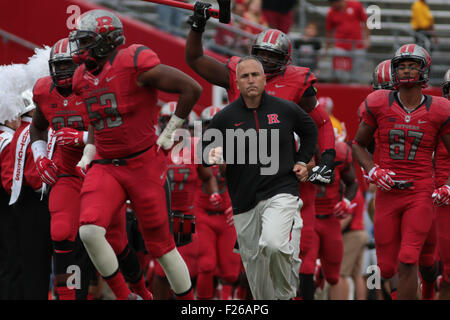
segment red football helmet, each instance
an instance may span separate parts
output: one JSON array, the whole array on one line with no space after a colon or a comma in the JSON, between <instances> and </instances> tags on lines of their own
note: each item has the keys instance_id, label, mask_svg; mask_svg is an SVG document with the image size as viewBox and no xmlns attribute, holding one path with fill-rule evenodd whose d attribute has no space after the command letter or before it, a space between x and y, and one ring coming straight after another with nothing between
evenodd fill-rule
<instances>
[{"instance_id":1,"label":"red football helmet","mask_svg":"<svg viewBox=\"0 0 450 320\"><path fill-rule=\"evenodd\" d=\"M71 43L70 43L68 38L64 38L55 43L52 48L50 52L49 65L49 72L55 86L62 87L70 87L72 83L72 77L74 73L77 66L72 59L70 47Z\"/></svg>"},{"instance_id":2,"label":"red football helmet","mask_svg":"<svg viewBox=\"0 0 450 320\"><path fill-rule=\"evenodd\" d=\"M450 100L450 69L448 70L447 70L446 74L445 74L443 83L441 85L442 89L442 93L443 97L444 97Z\"/></svg>"},{"instance_id":3,"label":"red football helmet","mask_svg":"<svg viewBox=\"0 0 450 320\"><path fill-rule=\"evenodd\" d=\"M291 43L287 35L280 31L275 29L268 29L258 34L252 45L251 54L257 57L261 62L264 68L265 73L270 74L277 73L283 70L287 65L291 63L291 52L292 48ZM268 52L275 54L273 58L263 55L263 52Z\"/></svg>"},{"instance_id":4,"label":"red football helmet","mask_svg":"<svg viewBox=\"0 0 450 320\"><path fill-rule=\"evenodd\" d=\"M430 70L431 64L431 60L430 56L426 50L420 46L415 44L406 44L401 47L395 52L394 56L391 60L392 72L392 77L395 88L397 88L403 84L408 84L421 83L424 88L426 87L429 79ZM399 79L398 74L398 66L400 62L405 60L409 60L416 61L420 64L419 74L415 77L411 77L407 79Z\"/></svg>"},{"instance_id":5,"label":"red football helmet","mask_svg":"<svg viewBox=\"0 0 450 320\"><path fill-rule=\"evenodd\" d=\"M372 81L373 90L377 90L381 89L390 90L394 89L394 84L392 80L391 60L384 60L375 67L373 74L373 83Z\"/></svg>"},{"instance_id":6,"label":"red football helmet","mask_svg":"<svg viewBox=\"0 0 450 320\"><path fill-rule=\"evenodd\" d=\"M164 129L171 117L175 112L177 106L177 102L175 101L170 101L172 102L168 102L163 105L160 111L160 115L158 120L158 124L161 131Z\"/></svg>"},{"instance_id":7,"label":"red football helmet","mask_svg":"<svg viewBox=\"0 0 450 320\"><path fill-rule=\"evenodd\" d=\"M78 64L85 62L88 66L90 61L91 63L108 56L112 52L119 46L125 43L125 38L123 32L123 26L121 21L116 15L109 11L96 9L97 10L91 10L81 15L77 20L75 30L70 33L69 40L74 43L72 54L74 61Z\"/></svg>"},{"instance_id":8,"label":"red football helmet","mask_svg":"<svg viewBox=\"0 0 450 320\"><path fill-rule=\"evenodd\" d=\"M200 116L201 121L204 123L209 123L215 115L216 114L222 109L222 107L216 106L208 106L210 107L206 107L202 112Z\"/></svg>"}]
</instances>

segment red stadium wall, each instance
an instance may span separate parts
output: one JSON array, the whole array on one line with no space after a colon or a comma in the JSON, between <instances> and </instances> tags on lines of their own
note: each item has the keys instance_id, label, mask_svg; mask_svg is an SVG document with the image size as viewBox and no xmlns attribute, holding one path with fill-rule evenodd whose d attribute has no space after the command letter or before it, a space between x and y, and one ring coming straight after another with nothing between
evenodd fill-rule
<instances>
[{"instance_id":1,"label":"red stadium wall","mask_svg":"<svg viewBox=\"0 0 450 320\"><path fill-rule=\"evenodd\" d=\"M74 12L70 10L73 5L78 6L82 12L101 7L94 4L79 0L14 0L14 1L0 1L0 28L22 38L38 45L51 45L60 39L68 35L69 29L67 25L74 22ZM179 68L194 78L203 86L204 90L197 110L212 103L212 86L196 75L187 65L184 58L184 40L170 35L139 21L121 16L128 44L135 43L141 43L153 49L159 56L163 63ZM328 84L317 83L318 96L330 96L334 101L334 115L346 124L349 139L353 139L357 126L356 110L365 97L372 89L368 86L359 86ZM33 52L10 41L0 41L0 64L19 63L26 63L28 58ZM166 94L160 94L161 99L165 101L174 99ZM224 57L210 52L206 53L224 61ZM440 95L440 88L434 88L430 93Z\"/></svg>"}]
</instances>

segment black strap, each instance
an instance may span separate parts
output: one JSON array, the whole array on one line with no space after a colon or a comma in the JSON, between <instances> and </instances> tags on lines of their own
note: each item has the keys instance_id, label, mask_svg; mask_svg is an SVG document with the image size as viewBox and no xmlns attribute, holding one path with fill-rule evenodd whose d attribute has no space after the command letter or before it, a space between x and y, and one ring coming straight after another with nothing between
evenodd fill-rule
<instances>
[{"instance_id":1,"label":"black strap","mask_svg":"<svg viewBox=\"0 0 450 320\"><path fill-rule=\"evenodd\" d=\"M315 217L318 219L327 219L331 217L331 215L316 215Z\"/></svg>"},{"instance_id":2,"label":"black strap","mask_svg":"<svg viewBox=\"0 0 450 320\"><path fill-rule=\"evenodd\" d=\"M411 188L413 186L413 182L411 181L394 181L394 186L392 187L398 189L402 190Z\"/></svg>"},{"instance_id":3,"label":"black strap","mask_svg":"<svg viewBox=\"0 0 450 320\"><path fill-rule=\"evenodd\" d=\"M97 164L113 164L116 166L122 166L127 164L126 158L127 159L129 159L134 158L140 155L149 150L152 146L149 146L149 147L145 149L138 152L134 153L122 158L110 159L101 159L93 160L91 163L91 165L96 163Z\"/></svg>"},{"instance_id":4,"label":"black strap","mask_svg":"<svg viewBox=\"0 0 450 320\"><path fill-rule=\"evenodd\" d=\"M70 177L79 178L77 175L63 174L61 174L57 176L57 178Z\"/></svg>"},{"instance_id":5,"label":"black strap","mask_svg":"<svg viewBox=\"0 0 450 320\"><path fill-rule=\"evenodd\" d=\"M205 210L208 215L223 215L225 211L219 211Z\"/></svg>"}]
</instances>

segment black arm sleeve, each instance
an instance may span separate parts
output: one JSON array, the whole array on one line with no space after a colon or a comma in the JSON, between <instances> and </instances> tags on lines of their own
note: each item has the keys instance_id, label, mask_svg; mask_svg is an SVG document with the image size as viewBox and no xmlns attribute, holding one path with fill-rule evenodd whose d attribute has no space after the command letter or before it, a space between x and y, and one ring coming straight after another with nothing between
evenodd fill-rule
<instances>
[{"instance_id":1,"label":"black arm sleeve","mask_svg":"<svg viewBox=\"0 0 450 320\"><path fill-rule=\"evenodd\" d=\"M302 97L306 97L315 96L317 92L317 91L312 84L311 86L307 88L304 92Z\"/></svg>"},{"instance_id":2,"label":"black arm sleeve","mask_svg":"<svg viewBox=\"0 0 450 320\"><path fill-rule=\"evenodd\" d=\"M294 128L295 133L300 137L301 144L299 150L294 157L296 162L300 161L306 163L310 161L314 153L317 143L318 135L318 131L317 127L315 123L312 119L303 109L296 107L295 110L296 115L295 119L297 119Z\"/></svg>"}]
</instances>

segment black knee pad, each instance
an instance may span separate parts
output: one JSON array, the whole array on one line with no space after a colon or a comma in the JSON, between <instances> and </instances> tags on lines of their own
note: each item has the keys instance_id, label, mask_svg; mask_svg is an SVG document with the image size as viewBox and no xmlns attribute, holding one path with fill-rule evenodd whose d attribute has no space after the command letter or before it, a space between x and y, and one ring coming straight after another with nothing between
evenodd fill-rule
<instances>
[{"instance_id":1,"label":"black knee pad","mask_svg":"<svg viewBox=\"0 0 450 320\"><path fill-rule=\"evenodd\" d=\"M63 241L53 241L53 247L54 255L53 259L54 263L54 270L55 274L63 274L67 273L67 267L76 263L75 258L73 252L75 245L74 241L65 240Z\"/></svg>"},{"instance_id":2,"label":"black knee pad","mask_svg":"<svg viewBox=\"0 0 450 320\"><path fill-rule=\"evenodd\" d=\"M133 283L137 283L142 275L142 272L138 257L135 251L127 245L123 251L117 256L119 264L119 267L126 281Z\"/></svg>"},{"instance_id":3,"label":"black knee pad","mask_svg":"<svg viewBox=\"0 0 450 320\"><path fill-rule=\"evenodd\" d=\"M425 267L419 266L419 269L422 279L427 282L432 283L436 280L439 274L439 269L436 263L433 264L433 265L429 267Z\"/></svg>"}]
</instances>

